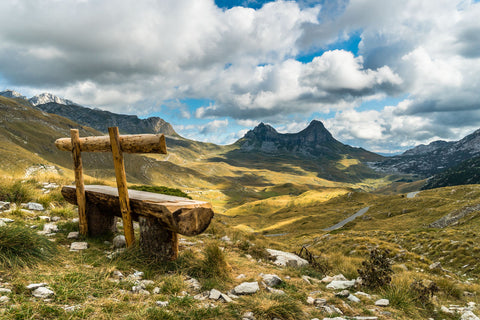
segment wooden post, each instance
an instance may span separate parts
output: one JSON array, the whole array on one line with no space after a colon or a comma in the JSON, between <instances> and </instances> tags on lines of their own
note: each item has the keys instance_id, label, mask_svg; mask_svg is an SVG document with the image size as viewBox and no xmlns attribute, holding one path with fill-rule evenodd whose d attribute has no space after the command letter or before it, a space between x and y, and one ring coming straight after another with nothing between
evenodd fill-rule
<instances>
[{"instance_id":1,"label":"wooden post","mask_svg":"<svg viewBox=\"0 0 480 320\"><path fill-rule=\"evenodd\" d=\"M125 238L127 246L128 247L134 244L135 239L133 225L131 215L131 211L129 201L128 192L125 169L124 164L123 154L121 148L118 127L108 127L115 170L118 191L119 197L120 208L122 216Z\"/></svg>"},{"instance_id":2,"label":"wooden post","mask_svg":"<svg viewBox=\"0 0 480 320\"><path fill-rule=\"evenodd\" d=\"M76 186L76 194L79 216L79 228L80 234L84 235L88 235L88 223L86 213L86 202L84 186L83 171L79 138L79 131L76 129L71 129L71 135L72 151L74 166L74 170Z\"/></svg>"}]
</instances>

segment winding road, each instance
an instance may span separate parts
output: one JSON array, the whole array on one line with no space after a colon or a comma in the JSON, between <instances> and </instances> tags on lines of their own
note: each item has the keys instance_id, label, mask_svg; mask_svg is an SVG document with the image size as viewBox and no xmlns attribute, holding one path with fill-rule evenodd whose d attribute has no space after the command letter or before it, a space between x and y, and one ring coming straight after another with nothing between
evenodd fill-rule
<instances>
[{"instance_id":1,"label":"winding road","mask_svg":"<svg viewBox=\"0 0 480 320\"><path fill-rule=\"evenodd\" d=\"M329 228L321 229L324 231L332 231L338 229L342 227L349 222L353 221L356 218L363 215L364 214L368 211L370 207L366 207L361 209L351 216L330 227Z\"/></svg>"}]
</instances>

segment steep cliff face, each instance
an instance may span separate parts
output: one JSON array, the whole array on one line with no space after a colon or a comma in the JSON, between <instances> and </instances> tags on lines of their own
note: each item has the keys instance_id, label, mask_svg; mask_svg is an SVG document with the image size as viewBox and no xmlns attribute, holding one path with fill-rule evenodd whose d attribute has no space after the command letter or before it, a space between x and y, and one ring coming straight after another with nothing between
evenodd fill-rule
<instances>
[{"instance_id":1,"label":"steep cliff face","mask_svg":"<svg viewBox=\"0 0 480 320\"><path fill-rule=\"evenodd\" d=\"M417 174L426 177L433 175L459 164L464 161L480 155L480 129L458 141L454 142L437 141L433 142L428 145L421 145L406 151L401 155L385 159L384 161L371 163L371 167L379 171L390 173L396 173Z\"/></svg>"},{"instance_id":2,"label":"steep cliff face","mask_svg":"<svg viewBox=\"0 0 480 320\"><path fill-rule=\"evenodd\" d=\"M71 105L59 104L51 101L50 103L42 104L35 106L39 109L46 112L56 114L70 119L80 124L91 127L102 132L107 132L109 127L118 126L121 133L130 134L153 133L162 133L171 136L178 136L171 125L159 117L152 117L145 119L140 119L134 115L122 115L96 109L91 109L76 105Z\"/></svg>"},{"instance_id":3,"label":"steep cliff face","mask_svg":"<svg viewBox=\"0 0 480 320\"><path fill-rule=\"evenodd\" d=\"M267 154L290 154L311 157L323 157L336 158L347 155L364 160L380 159L380 156L360 148L355 148L344 144L335 139L320 121L315 120L310 123L308 127L297 133L282 134L277 132L274 128L269 125L262 123L253 129L246 133L244 137L237 142L242 150L246 152L261 152Z\"/></svg>"}]
</instances>

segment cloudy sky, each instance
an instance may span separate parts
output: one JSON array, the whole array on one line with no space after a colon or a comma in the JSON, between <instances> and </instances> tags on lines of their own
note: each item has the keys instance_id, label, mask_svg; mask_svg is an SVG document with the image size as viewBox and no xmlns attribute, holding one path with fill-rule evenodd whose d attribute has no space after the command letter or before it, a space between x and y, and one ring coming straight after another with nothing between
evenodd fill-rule
<instances>
[{"instance_id":1,"label":"cloudy sky","mask_svg":"<svg viewBox=\"0 0 480 320\"><path fill-rule=\"evenodd\" d=\"M233 142L261 121L269 123L281 132L299 132L313 119L321 120L338 140L378 152L397 152L418 144L438 140L456 140L480 128L480 2L465 0L329 0L318 1L202 0L10 0L0 2L0 90L13 89L29 97L42 92L50 92L83 105L144 117L159 116L172 123L177 131L185 137L222 144Z\"/></svg>"}]
</instances>

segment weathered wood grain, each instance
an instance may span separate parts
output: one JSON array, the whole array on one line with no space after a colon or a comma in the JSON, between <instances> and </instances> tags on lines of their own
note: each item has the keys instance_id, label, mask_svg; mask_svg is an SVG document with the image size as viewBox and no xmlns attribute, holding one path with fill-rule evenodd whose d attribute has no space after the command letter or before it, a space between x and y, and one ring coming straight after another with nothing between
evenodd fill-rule
<instances>
[{"instance_id":1,"label":"weathered wood grain","mask_svg":"<svg viewBox=\"0 0 480 320\"><path fill-rule=\"evenodd\" d=\"M127 247L129 247L134 244L135 238L131 214L125 169L123 155L120 144L118 127L112 127L108 128L110 139L117 185L119 197L119 204L123 222L125 239Z\"/></svg>"},{"instance_id":2,"label":"weathered wood grain","mask_svg":"<svg viewBox=\"0 0 480 320\"><path fill-rule=\"evenodd\" d=\"M209 225L214 214L210 204L206 202L193 200L185 198L153 193L134 190L128 190L132 219L138 221L138 216L151 216L157 218L156 223L163 228L183 235L190 236L197 235L203 232ZM121 217L121 213L119 205L118 190L112 187L97 185L86 185L85 191L87 206L93 205L99 208L103 214L112 215ZM67 201L76 205L75 186L64 186L62 189L62 194Z\"/></svg>"},{"instance_id":3,"label":"weathered wood grain","mask_svg":"<svg viewBox=\"0 0 480 320\"><path fill-rule=\"evenodd\" d=\"M122 152L127 153L155 153L166 154L167 152L165 137L163 134L142 134L138 135L121 135L119 139ZM112 150L109 136L93 136L91 137L85 137L79 138L80 144L80 152L111 152ZM57 148L63 151L72 151L73 147L70 139L66 138L56 139L55 144Z\"/></svg>"},{"instance_id":4,"label":"weathered wood grain","mask_svg":"<svg viewBox=\"0 0 480 320\"><path fill-rule=\"evenodd\" d=\"M72 149L71 150L73 158L74 167L74 171L76 186L76 193L79 217L79 230L80 234L84 235L88 235L88 223L86 213L86 203L84 187L83 168L81 156L79 136L79 131L76 129L71 129L71 139L69 139L72 145Z\"/></svg>"}]
</instances>

